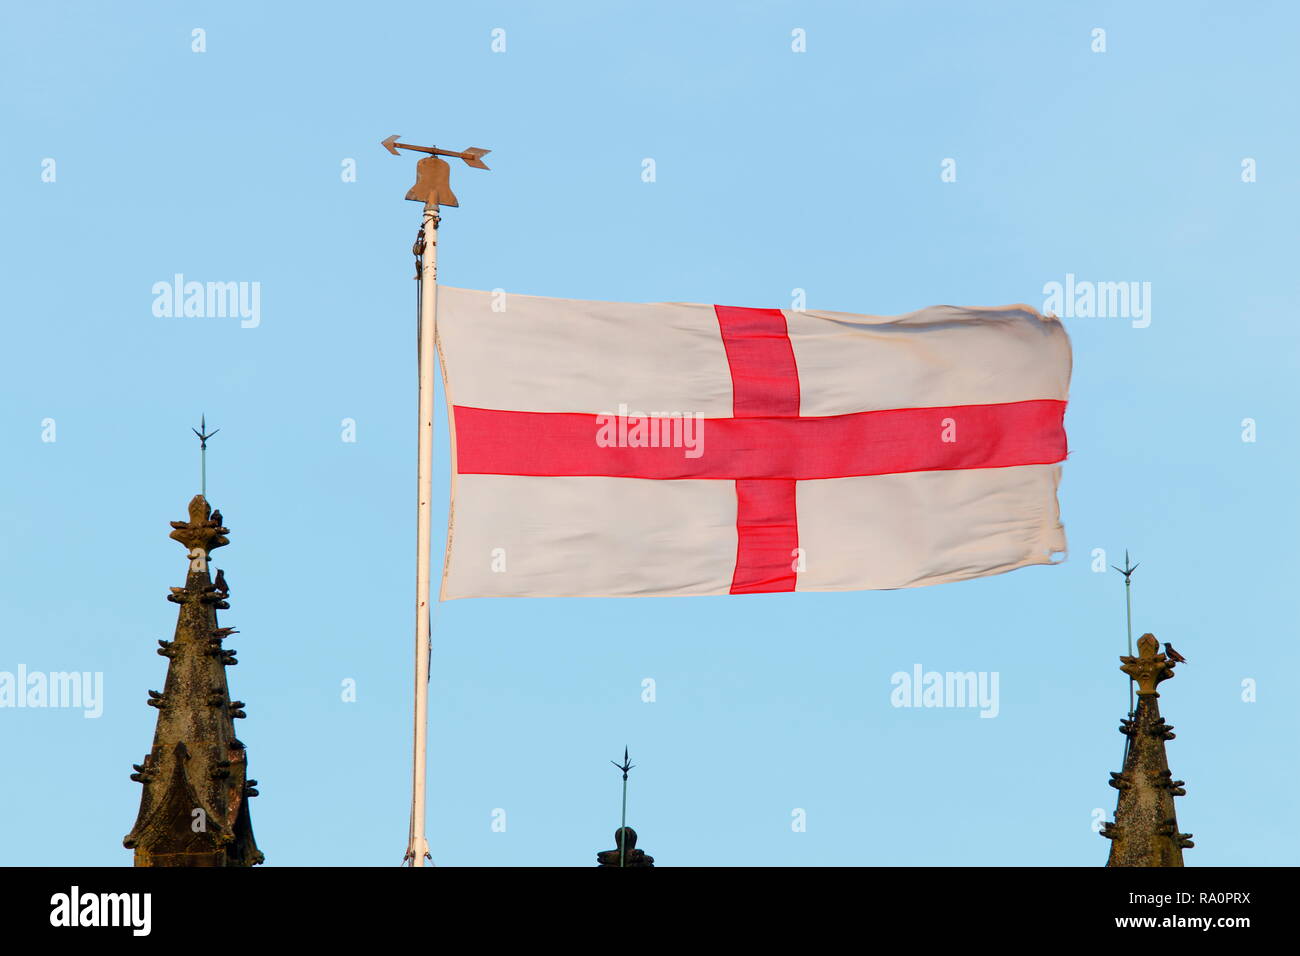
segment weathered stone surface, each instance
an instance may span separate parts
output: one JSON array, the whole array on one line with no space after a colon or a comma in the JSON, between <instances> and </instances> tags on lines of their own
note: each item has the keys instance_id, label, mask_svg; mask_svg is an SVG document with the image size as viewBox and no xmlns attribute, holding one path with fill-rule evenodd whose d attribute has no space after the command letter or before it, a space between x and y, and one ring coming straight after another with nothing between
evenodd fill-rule
<instances>
[{"instance_id":1,"label":"weathered stone surface","mask_svg":"<svg viewBox=\"0 0 1300 956\"><path fill-rule=\"evenodd\" d=\"M654 858L636 847L637 836L636 831L629 827L615 830L615 849L597 853L598 867L646 868L654 866Z\"/></svg>"},{"instance_id":2,"label":"weathered stone surface","mask_svg":"<svg viewBox=\"0 0 1300 956\"><path fill-rule=\"evenodd\" d=\"M207 561L212 550L227 544L226 530L210 519L209 504L199 495L189 503L189 522L172 522L171 537L189 549L185 588L172 588L167 599L180 606L173 641L159 641L158 652L169 660L166 681L161 695L151 690L148 703L156 707L159 715L152 749L130 778L144 785L137 822L123 844L135 853L135 866L251 866L264 861L254 839L246 800L257 793L246 777L246 750L233 731L233 719L244 716L242 702L230 700L226 669L235 663L234 652L221 646L228 632L219 629L216 612L229 607L225 593L214 590Z\"/></svg>"},{"instance_id":3,"label":"weathered stone surface","mask_svg":"<svg viewBox=\"0 0 1300 956\"><path fill-rule=\"evenodd\" d=\"M1114 821L1105 824L1101 835L1112 841L1107 866L1150 867L1183 867L1182 850L1193 846L1190 834L1179 833L1173 797L1185 795L1184 781L1173 779L1167 762L1165 742L1174 739L1173 729L1160 715L1156 685L1174 676L1175 663L1157 652L1159 645L1152 634L1144 634L1138 641L1139 656L1121 656L1121 670L1138 682L1137 706L1132 720L1122 720L1120 729L1129 739L1123 771L1111 774L1110 785L1120 791Z\"/></svg>"}]
</instances>

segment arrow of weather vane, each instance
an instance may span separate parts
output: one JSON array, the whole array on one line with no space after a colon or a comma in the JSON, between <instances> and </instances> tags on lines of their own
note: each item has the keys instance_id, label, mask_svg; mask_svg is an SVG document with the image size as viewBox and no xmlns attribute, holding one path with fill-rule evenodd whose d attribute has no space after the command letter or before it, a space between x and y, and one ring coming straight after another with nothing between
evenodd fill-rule
<instances>
[{"instance_id":1,"label":"arrow of weather vane","mask_svg":"<svg viewBox=\"0 0 1300 956\"><path fill-rule=\"evenodd\" d=\"M489 169L481 158L491 151L487 149L472 147L460 152L431 147L417 146L398 142L398 134L394 134L380 143L393 155L399 155L398 149L404 149L432 154L417 162L417 182L406 195L405 199L427 203L456 207L458 202L449 185L450 166L441 156L459 157L473 168Z\"/></svg>"}]
</instances>

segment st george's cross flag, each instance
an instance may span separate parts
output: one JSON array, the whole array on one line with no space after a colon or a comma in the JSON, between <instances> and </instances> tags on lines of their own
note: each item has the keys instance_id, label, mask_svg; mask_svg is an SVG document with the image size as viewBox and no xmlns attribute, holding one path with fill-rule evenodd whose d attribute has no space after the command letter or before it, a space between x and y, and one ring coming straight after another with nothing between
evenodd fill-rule
<instances>
[{"instance_id":1,"label":"st george's cross flag","mask_svg":"<svg viewBox=\"0 0 1300 956\"><path fill-rule=\"evenodd\" d=\"M986 309L937 306L894 317L677 303L637 304L570 300L440 287L438 293L438 337L452 432L452 500L441 596L663 596L901 588L956 581L1054 561L1066 548L1056 494L1067 446L1063 423L1071 370L1069 338L1059 321L1022 304Z\"/></svg>"}]
</instances>

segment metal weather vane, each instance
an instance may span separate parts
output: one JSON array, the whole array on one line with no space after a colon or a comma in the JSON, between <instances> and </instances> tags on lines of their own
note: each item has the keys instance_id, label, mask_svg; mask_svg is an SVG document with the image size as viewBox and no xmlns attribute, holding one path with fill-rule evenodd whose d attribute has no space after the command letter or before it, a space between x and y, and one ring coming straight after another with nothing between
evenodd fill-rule
<instances>
[{"instance_id":1,"label":"metal weather vane","mask_svg":"<svg viewBox=\"0 0 1300 956\"><path fill-rule=\"evenodd\" d=\"M634 766L629 763L628 749L625 745L624 761L621 765L616 761L610 761L614 766L622 771L622 808L620 830L618 842L619 848L619 867L625 867L626 846L627 842L626 823L627 793L628 776L629 772Z\"/></svg>"},{"instance_id":2,"label":"metal weather vane","mask_svg":"<svg viewBox=\"0 0 1300 956\"><path fill-rule=\"evenodd\" d=\"M214 436L220 429L215 429L211 432L207 432L206 425L205 416L201 416L201 424L199 428L191 430L200 438L201 466L201 494L206 500L206 446L207 440Z\"/></svg>"},{"instance_id":3,"label":"metal weather vane","mask_svg":"<svg viewBox=\"0 0 1300 956\"><path fill-rule=\"evenodd\" d=\"M435 147L425 147L398 142L398 134L394 134L380 143L396 157L399 148L431 154L417 163L417 182L407 193L405 199L454 207L458 207L458 202L449 185L450 165L439 157L446 156L461 158L469 166L486 170L490 168L480 159L492 150L474 147L459 152Z\"/></svg>"},{"instance_id":4,"label":"metal weather vane","mask_svg":"<svg viewBox=\"0 0 1300 956\"><path fill-rule=\"evenodd\" d=\"M1125 568L1120 568L1114 565L1110 566L1124 575L1126 591L1126 608L1128 643L1128 653L1132 657L1133 649L1131 631L1131 577L1134 571L1139 567L1141 563L1134 565L1130 563L1129 554L1126 548L1125 557Z\"/></svg>"},{"instance_id":5,"label":"metal weather vane","mask_svg":"<svg viewBox=\"0 0 1300 956\"><path fill-rule=\"evenodd\" d=\"M1126 618L1128 649L1128 656L1133 657L1132 625L1131 618L1131 576L1141 564L1131 564L1127 548L1125 554L1125 568L1120 568L1114 565L1110 566L1124 575L1126 603ZM1134 692L1134 683L1131 677L1129 690L1130 702L1128 716L1131 721L1135 714ZM1128 739L1126 736L1125 753L1127 757L1128 745Z\"/></svg>"}]
</instances>

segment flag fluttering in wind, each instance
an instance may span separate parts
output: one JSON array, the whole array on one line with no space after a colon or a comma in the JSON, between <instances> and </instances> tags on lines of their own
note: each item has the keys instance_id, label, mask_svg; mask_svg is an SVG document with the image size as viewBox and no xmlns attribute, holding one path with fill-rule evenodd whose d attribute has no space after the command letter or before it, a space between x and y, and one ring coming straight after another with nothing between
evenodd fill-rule
<instances>
[{"instance_id":1,"label":"flag fluttering in wind","mask_svg":"<svg viewBox=\"0 0 1300 956\"><path fill-rule=\"evenodd\" d=\"M452 505L441 598L496 596L649 596L902 588L967 579L1050 562L1066 547L1055 494L1067 448L1063 422L1071 369L1070 341L1059 321L1023 304L986 309L938 306L894 317L688 304L638 304L577 301L439 287L438 332L452 427Z\"/></svg>"}]
</instances>

